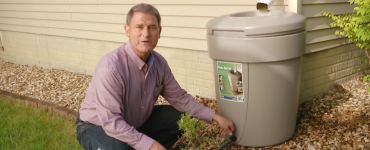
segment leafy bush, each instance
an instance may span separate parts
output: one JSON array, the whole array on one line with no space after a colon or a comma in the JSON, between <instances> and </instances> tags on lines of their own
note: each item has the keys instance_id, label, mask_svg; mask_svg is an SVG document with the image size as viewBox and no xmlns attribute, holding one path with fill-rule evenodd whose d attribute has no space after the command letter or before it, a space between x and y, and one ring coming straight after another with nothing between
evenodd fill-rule
<instances>
[{"instance_id":1,"label":"leafy bush","mask_svg":"<svg viewBox=\"0 0 370 150\"><path fill-rule=\"evenodd\" d=\"M183 138L187 138L188 144L188 146L192 146L191 147L187 149L190 150L203 149L207 142L209 138L206 136L198 136L200 131L202 131L206 126L207 125L203 122L191 117L191 115L187 113L186 113L182 115L180 120L177 122L179 126L179 129L183 131Z\"/></svg>"},{"instance_id":2,"label":"leafy bush","mask_svg":"<svg viewBox=\"0 0 370 150\"><path fill-rule=\"evenodd\" d=\"M364 51L368 59L364 61L367 61L369 64L370 54L370 0L349 0L349 3L353 5L353 4L358 6L354 8L354 12L349 14L335 15L328 11L322 11L321 14L332 19L334 21L329 25L332 27L339 27L340 29L335 31L336 36L337 35L344 36L348 37L349 41L353 41L356 45ZM370 78L368 74L367 76L365 76L363 81L366 82L366 81L370 81ZM367 92L370 92L370 86L367 90Z\"/></svg>"}]
</instances>

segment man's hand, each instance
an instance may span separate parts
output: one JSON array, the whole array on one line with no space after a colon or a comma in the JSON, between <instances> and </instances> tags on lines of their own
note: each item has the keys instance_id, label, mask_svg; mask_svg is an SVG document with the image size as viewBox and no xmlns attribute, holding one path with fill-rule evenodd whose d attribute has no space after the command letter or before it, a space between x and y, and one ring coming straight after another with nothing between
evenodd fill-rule
<instances>
[{"instance_id":1,"label":"man's hand","mask_svg":"<svg viewBox=\"0 0 370 150\"><path fill-rule=\"evenodd\" d=\"M228 119L218 114L216 114L213 116L213 120L215 120L219 125L221 130L220 131L220 132L222 136L227 135L231 135L235 128L234 127L233 122Z\"/></svg>"},{"instance_id":2,"label":"man's hand","mask_svg":"<svg viewBox=\"0 0 370 150\"><path fill-rule=\"evenodd\" d=\"M166 150L166 148L161 145L161 144L156 141L151 145L150 150Z\"/></svg>"}]
</instances>

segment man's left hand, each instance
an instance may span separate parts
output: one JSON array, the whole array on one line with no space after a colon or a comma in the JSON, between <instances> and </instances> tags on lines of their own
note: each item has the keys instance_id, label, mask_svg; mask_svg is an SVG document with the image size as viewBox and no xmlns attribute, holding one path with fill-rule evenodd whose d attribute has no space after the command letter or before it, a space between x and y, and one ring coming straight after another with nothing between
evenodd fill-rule
<instances>
[{"instance_id":1,"label":"man's left hand","mask_svg":"<svg viewBox=\"0 0 370 150\"><path fill-rule=\"evenodd\" d=\"M227 135L232 135L232 133L234 130L235 129L232 121L218 114L216 114L213 116L213 120L214 120L219 124L220 128L220 132L222 136Z\"/></svg>"}]
</instances>

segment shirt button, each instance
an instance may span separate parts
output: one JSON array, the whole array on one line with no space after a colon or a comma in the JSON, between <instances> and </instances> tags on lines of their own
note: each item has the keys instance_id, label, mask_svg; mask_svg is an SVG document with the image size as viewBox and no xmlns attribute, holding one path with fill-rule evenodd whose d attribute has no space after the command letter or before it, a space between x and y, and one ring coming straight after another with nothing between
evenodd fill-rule
<instances>
[{"instance_id":1,"label":"shirt button","mask_svg":"<svg viewBox=\"0 0 370 150\"><path fill-rule=\"evenodd\" d=\"M140 122L141 123L142 123L141 119Z\"/></svg>"},{"instance_id":2,"label":"shirt button","mask_svg":"<svg viewBox=\"0 0 370 150\"><path fill-rule=\"evenodd\" d=\"M142 106L142 109L144 109L144 106Z\"/></svg>"},{"instance_id":3,"label":"shirt button","mask_svg":"<svg viewBox=\"0 0 370 150\"><path fill-rule=\"evenodd\" d=\"M146 94L145 90L144 93L145 94Z\"/></svg>"}]
</instances>

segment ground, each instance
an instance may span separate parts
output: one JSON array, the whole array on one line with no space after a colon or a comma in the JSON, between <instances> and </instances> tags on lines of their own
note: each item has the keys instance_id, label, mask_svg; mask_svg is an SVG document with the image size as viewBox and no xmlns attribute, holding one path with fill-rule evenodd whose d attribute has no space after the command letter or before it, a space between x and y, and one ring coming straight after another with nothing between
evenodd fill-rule
<instances>
[{"instance_id":1,"label":"ground","mask_svg":"<svg viewBox=\"0 0 370 150\"><path fill-rule=\"evenodd\" d=\"M250 148L229 144L226 149L303 149L370 149L370 134L369 130L370 122L370 94L366 92L366 88L370 86L369 82L362 82L362 74L345 83L337 85L330 91L323 93L308 101L300 106L297 121L295 135L290 140L278 145L260 148ZM90 76L52 69L45 69L34 66L26 66L0 61L0 90L6 91L54 103L67 108L77 111L84 97L91 78ZM212 124L208 124L204 131L199 132L200 136L207 136L211 138L207 143L207 149L216 149L225 141L219 134L219 130L217 125L214 121ZM196 96L195 99L199 102L212 109L217 111L217 102L214 100L203 99ZM186 139L180 139L174 149L179 149L186 145ZM157 104L169 104L161 97L159 97Z\"/></svg>"}]
</instances>

